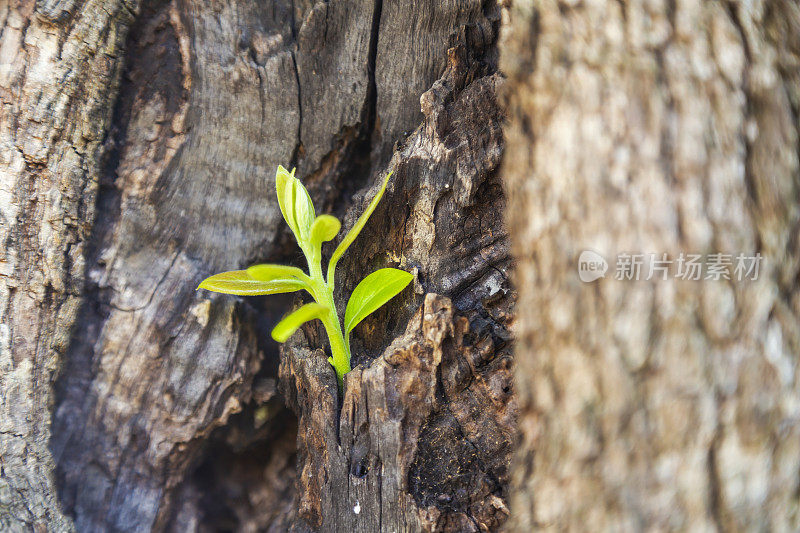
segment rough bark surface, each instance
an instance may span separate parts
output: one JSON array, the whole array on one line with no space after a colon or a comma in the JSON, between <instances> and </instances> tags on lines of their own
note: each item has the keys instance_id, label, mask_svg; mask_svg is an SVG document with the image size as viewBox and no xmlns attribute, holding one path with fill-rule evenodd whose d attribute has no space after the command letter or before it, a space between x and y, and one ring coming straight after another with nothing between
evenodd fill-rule
<instances>
[{"instance_id":1,"label":"rough bark surface","mask_svg":"<svg viewBox=\"0 0 800 533\"><path fill-rule=\"evenodd\" d=\"M77 11L72 2L39 2L29 1L0 3L0 240L2 247L0 254L0 529L5 531L52 530L69 531L73 524L62 512L54 487L54 459L47 447L51 433L52 384L59 361L66 351L86 286L83 277L86 238L94 216L103 140L109 123L121 67L121 50L131 21L134 4L88 0Z\"/></svg>"},{"instance_id":2,"label":"rough bark surface","mask_svg":"<svg viewBox=\"0 0 800 533\"><path fill-rule=\"evenodd\" d=\"M509 266L507 235L497 214L505 206L496 171L502 151L502 116L495 97L501 78L481 58L488 49L473 38L495 30L479 29L465 36L470 45L450 49L450 63L442 78L420 98L425 121L398 149L389 166L394 175L372 219L398 222L369 225L351 253L343 280L343 297L369 269L395 263L416 273L415 291L406 291L397 302L368 319L355 330L354 359L359 365L346 377L340 417L336 379L322 352L311 350L322 338L316 329L307 327L308 337L282 349L281 376L283 387L299 416L298 451L299 474L296 530L349 531L467 531L496 530L507 518L508 467L514 438L516 407L511 388L510 327L513 296L506 277ZM347 214L345 226L353 222L376 189L372 187ZM401 336L385 334L406 327ZM453 299L431 294L441 290Z\"/></svg>"},{"instance_id":3,"label":"rough bark surface","mask_svg":"<svg viewBox=\"0 0 800 533\"><path fill-rule=\"evenodd\" d=\"M514 470L512 509L513 529L600 530L796 531L800 526L797 492L800 481L800 385L799 174L800 143L800 9L796 2L541 2L516 4L501 49L508 86L509 123L504 167L519 294L516 367L522 439ZM613 259L618 252L667 253L761 253L764 258L758 281L615 281ZM612 263L607 277L588 285L578 280L576 259L584 248L602 252Z\"/></svg>"},{"instance_id":4,"label":"rough bark surface","mask_svg":"<svg viewBox=\"0 0 800 533\"><path fill-rule=\"evenodd\" d=\"M511 391L510 353L496 348L491 335L475 336L466 317L455 315L451 300L429 293L403 334L395 339L379 358L346 374L344 395L340 414L336 379L321 350L310 351L300 342L288 345L282 361L281 376L285 392L300 413L298 441L300 472L297 532L314 528L325 531L495 531L508 517L506 486L516 410Z\"/></svg>"},{"instance_id":5,"label":"rough bark surface","mask_svg":"<svg viewBox=\"0 0 800 533\"><path fill-rule=\"evenodd\" d=\"M158 0L125 3L82 1L7 2L0 7L2 214L1 310L0 527L88 530L280 530L306 521L294 483L296 425L276 394L277 348L266 334L291 301L284 298L245 300L193 290L204 276L261 261L297 261L299 257L282 226L272 186L276 164L296 165L320 211L347 214L345 227L357 216L346 208L350 196L375 180L392 158L397 177L355 252L340 265L339 288L350 290L369 269L389 263L418 271L417 291L364 323L354 344L361 362L380 352L402 331L427 290L448 295L478 335L492 339L491 361L506 359L511 298L506 280L507 242L500 215L503 198L496 171L502 149L501 118L495 101L498 7L491 1L445 2L320 1ZM513 408L508 397L492 412L498 422L495 458L469 472L492 477L489 488L476 485L451 506L495 525L502 521L466 504L504 496ZM497 370L475 372L502 381L509 368L496 362ZM401 515L386 515L382 525L394 530ZM325 468L300 459L302 468ZM403 136L425 123L405 144Z\"/></svg>"}]
</instances>

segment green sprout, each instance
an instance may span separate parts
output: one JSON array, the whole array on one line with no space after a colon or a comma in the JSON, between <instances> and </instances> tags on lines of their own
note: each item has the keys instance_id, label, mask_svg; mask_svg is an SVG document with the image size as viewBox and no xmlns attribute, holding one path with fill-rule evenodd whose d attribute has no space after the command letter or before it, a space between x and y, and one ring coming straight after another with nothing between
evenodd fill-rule
<instances>
[{"instance_id":1,"label":"green sprout","mask_svg":"<svg viewBox=\"0 0 800 533\"><path fill-rule=\"evenodd\" d=\"M243 270L225 272L211 276L202 281L198 288L221 293L250 296L284 293L306 290L316 301L302 306L281 320L273 329L271 335L277 342L284 343L303 323L316 319L321 319L327 334L332 354L328 359L334 368L341 386L345 374L351 370L350 333L363 319L386 303L405 288L413 278L413 274L393 268L382 268L366 276L354 289L346 306L343 330L333 297L336 264L366 224L385 191L391 172L385 178L380 189L361 216L335 249L328 263L327 276L323 278L321 244L334 239L342 226L338 218L325 214L316 216L313 204L307 190L297 178L280 165L276 174L276 190L280 209L308 263L308 273L296 267L273 264L258 264Z\"/></svg>"}]
</instances>

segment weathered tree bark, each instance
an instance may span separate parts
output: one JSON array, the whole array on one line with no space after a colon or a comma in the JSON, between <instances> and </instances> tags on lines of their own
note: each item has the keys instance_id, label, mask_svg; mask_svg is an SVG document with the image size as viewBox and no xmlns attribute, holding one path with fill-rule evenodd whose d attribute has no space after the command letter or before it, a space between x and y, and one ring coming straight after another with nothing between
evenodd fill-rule
<instances>
[{"instance_id":1,"label":"weathered tree bark","mask_svg":"<svg viewBox=\"0 0 800 533\"><path fill-rule=\"evenodd\" d=\"M344 285L350 287L363 275L362 268L384 264L387 253L406 268L414 268L418 277L416 294L406 294L405 301L367 321L359 333L360 347L354 356L361 364L346 376L340 417L335 377L323 354L307 348L318 344L319 333L311 332L311 340L288 345L283 351L280 373L284 391L299 415L298 460L300 468L297 530L309 527L327 531L469 531L496 530L507 518L508 463L514 438L516 404L512 395L509 332L513 295L506 283L508 241L499 217L504 201L495 172L502 151L501 114L495 99L500 77L477 59L487 51L485 38L495 31L490 27L481 31L482 41L450 49L450 63L443 77L421 98L425 121L394 156L389 166L394 172L384 200L372 217L403 222L395 225L377 224L366 229L352 264L362 265L346 272ZM387 330L406 329L385 350ZM362 209L359 205L345 219L352 222ZM433 291L449 294L453 300L435 295Z\"/></svg>"},{"instance_id":2,"label":"weathered tree bark","mask_svg":"<svg viewBox=\"0 0 800 533\"><path fill-rule=\"evenodd\" d=\"M448 529L496 527L503 522L515 408L510 387L508 328L513 295L505 278L509 263L497 166L502 152L501 115L496 102L499 8L493 1L339 1L151 0L123 2L25 1L0 5L0 111L2 242L0 358L0 528L99 531L343 528L405 530L417 524ZM299 261L282 223L272 187L276 164L296 165L320 212L335 212L351 224L378 175L394 168L396 176L370 226L338 269L342 298L369 269L392 264L416 271L415 288L357 329L354 346L360 366L349 379L345 402L353 416L341 416L323 355L307 356L325 342L308 327L283 354L281 387L299 415L300 429L278 393L278 349L267 333L292 300L277 298L248 300L194 291L203 276L261 261ZM426 379L418 397L375 388L381 372L403 382ZM316 419L303 395L310 390L329 403ZM385 416L365 411L367 399L393 406ZM406 365L390 366L402 341L407 344ZM414 315L427 300L437 316ZM337 438L313 441L314 431ZM313 484L328 474L335 484ZM353 494L364 511L354 514Z\"/></svg>"},{"instance_id":3,"label":"weathered tree bark","mask_svg":"<svg viewBox=\"0 0 800 533\"><path fill-rule=\"evenodd\" d=\"M518 2L512 11L510 28L501 47L502 69L508 76L508 127L504 171L519 293L516 368L522 438L513 472L512 529L528 532L534 528L619 531L653 530L796 531L800 526L800 401L800 246L800 165L800 8L795 1L699 2ZM763 259L758 281L615 281L613 257L620 252L689 253L762 253ZM589 285L578 280L577 259L582 249L595 249L612 262L610 275Z\"/></svg>"},{"instance_id":4,"label":"weathered tree bark","mask_svg":"<svg viewBox=\"0 0 800 533\"><path fill-rule=\"evenodd\" d=\"M68 530L72 526L58 502L53 481L54 460L49 450L53 375L70 341L70 334L85 295L84 262L88 232L94 217L103 140L109 124L121 66L121 50L132 17L131 6L121 1L86 0L72 18L74 2L40 2L37 9L32 1L3 2L0 7L0 240L3 244L0 259L0 530Z\"/></svg>"}]
</instances>

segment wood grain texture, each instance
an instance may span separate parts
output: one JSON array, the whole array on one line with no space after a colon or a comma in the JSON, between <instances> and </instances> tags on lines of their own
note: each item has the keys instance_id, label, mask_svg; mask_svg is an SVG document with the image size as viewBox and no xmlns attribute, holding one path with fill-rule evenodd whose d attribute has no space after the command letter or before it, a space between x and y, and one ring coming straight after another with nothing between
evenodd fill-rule
<instances>
[{"instance_id":1,"label":"wood grain texture","mask_svg":"<svg viewBox=\"0 0 800 533\"><path fill-rule=\"evenodd\" d=\"M121 67L121 50L136 6L135 2L86 0L78 13L70 2L3 2L0 6L0 240L3 244L0 259L0 530L9 531L72 530L72 521L62 513L54 486L54 459L48 448L51 431L52 384L60 360L67 348L86 288L83 277L85 242L94 217L104 135L109 123Z\"/></svg>"},{"instance_id":2,"label":"wood grain texture","mask_svg":"<svg viewBox=\"0 0 800 533\"><path fill-rule=\"evenodd\" d=\"M426 291L448 295L498 361L507 356L512 295L507 282L507 240L499 214L504 199L496 172L502 150L501 115L496 103L496 39L499 16L494 2L445 3L338 0L329 2L149 0L139 3L43 1L0 6L2 77L2 239L5 244L0 285L3 317L0 342L2 404L0 514L2 527L124 531L229 529L276 530L298 524L292 471L298 460L290 443L298 430L274 393L278 352L265 333L286 308L287 299L249 301L194 290L204 276L266 260L298 261L274 200L273 179L276 164L296 165L320 211L334 210L351 224L370 186L393 158L396 178L376 220L340 268L340 291L350 290L369 268L389 260L417 273L416 293L366 320L356 331L355 350L364 363L402 333ZM471 475L492 481L451 497L459 504L433 503L434 490L423 482L416 496L448 520L502 522L505 474L514 409L504 395L495 448L490 467L471 466ZM509 368L475 369L475 375L502 381ZM384 524L391 529L402 514L387 512ZM421 456L417 470L423 480L426 464Z\"/></svg>"},{"instance_id":3,"label":"wood grain texture","mask_svg":"<svg viewBox=\"0 0 800 533\"><path fill-rule=\"evenodd\" d=\"M501 49L502 66L508 77L508 141L504 167L519 294L516 369L522 439L513 470L512 527L519 531L584 529L588 523L593 530L791 531L800 528L797 492L800 468L798 404L800 219L799 191L800 11L795 2L542 2L516 2ZM620 252L663 253L761 253L764 258L758 281L614 281L613 258ZM577 256L587 247L606 254L612 270L605 280L586 285L577 278Z\"/></svg>"},{"instance_id":4,"label":"wood grain texture","mask_svg":"<svg viewBox=\"0 0 800 533\"><path fill-rule=\"evenodd\" d=\"M497 214L505 203L496 173L503 148L502 115L495 96L502 81L488 58L492 44L471 37L496 32L497 27L487 18L482 29L475 27L460 36L467 41L448 50L448 65L440 79L420 99L425 122L397 148L388 168L394 173L372 219L342 263L344 270L336 280L341 302L368 271L390 265L415 272L414 290L407 290L356 328L353 343L355 370L346 376L340 415L336 380L322 352L313 350L324 338L313 324L282 348L281 384L299 417L297 531L466 531L497 530L507 519L508 466L515 432L516 408L511 385L510 330L514 294L508 283L508 237ZM357 198L345 218L345 228L353 223L377 189L380 179L375 175L372 187ZM437 295L433 291L447 292L453 300Z\"/></svg>"},{"instance_id":5,"label":"wood grain texture","mask_svg":"<svg viewBox=\"0 0 800 533\"><path fill-rule=\"evenodd\" d=\"M256 5L155 3L146 5L137 24L121 99L117 110L116 165L103 190L86 275L92 284L93 300L84 307L79 334L74 336L64 376L59 384L61 398L55 416L53 448L58 451L63 503L74 515L79 530L163 528L169 518L171 494L199 449L200 438L222 423L249 398L249 386L260 360L253 326L237 309L237 301L194 292L199 281L210 272L239 267L274 237L280 211L267 199L273 189L274 161L290 159L295 138L278 136L288 121L295 133L298 116L291 53L280 48L262 58L254 57L250 45L259 32L278 30L288 37L289 8L274 21ZM267 112L266 95L290 111L281 114Z\"/></svg>"},{"instance_id":6,"label":"wood grain texture","mask_svg":"<svg viewBox=\"0 0 800 533\"><path fill-rule=\"evenodd\" d=\"M462 1L458 0L424 0L412 2L387 2L383 5L375 68L376 102L380 112L380 123L377 128L380 138L392 142L405 136L416 128L423 119L419 104L419 96L430 88L443 73L444 67L442 60L449 48L456 44L459 34L467 27L485 29L485 45L494 40L493 31L476 23L483 18L484 2L477 0ZM492 3L487 3L487 10L492 9Z\"/></svg>"},{"instance_id":7,"label":"wood grain texture","mask_svg":"<svg viewBox=\"0 0 800 533\"><path fill-rule=\"evenodd\" d=\"M505 502L510 452L514 433L515 405L511 392L510 356L495 346L490 336L483 336L474 345L467 318L455 315L451 300L429 293L402 336L396 338L383 354L367 366L358 367L345 376L345 392L340 413L336 380L323 352L305 349L303 339L295 340L284 353L281 370L284 391L299 413L298 453L300 463L298 517L293 530L352 531L475 531L499 529L509 515Z\"/></svg>"}]
</instances>

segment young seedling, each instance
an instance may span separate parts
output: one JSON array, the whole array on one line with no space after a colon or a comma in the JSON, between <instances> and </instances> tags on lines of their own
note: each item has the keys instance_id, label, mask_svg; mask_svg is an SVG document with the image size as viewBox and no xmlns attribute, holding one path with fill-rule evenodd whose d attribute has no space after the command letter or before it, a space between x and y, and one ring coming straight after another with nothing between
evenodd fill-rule
<instances>
[{"instance_id":1,"label":"young seedling","mask_svg":"<svg viewBox=\"0 0 800 533\"><path fill-rule=\"evenodd\" d=\"M336 266L340 258L360 233L383 195L391 173L386 176L379 191L359 218L334 251L328 263L327 276L323 277L321 243L334 239L342 226L338 218L325 214L316 216L312 201L306 189L295 175L279 165L276 175L276 190L280 209L307 261L308 273L296 267L273 264L254 265L245 270L230 271L214 275L202 281L198 288L221 293L247 296L285 293L307 290L316 302L305 304L281 320L272 330L272 338L283 344L303 323L316 319L321 319L328 337L332 356L328 358L335 370L341 387L344 375L351 370L350 333L363 319L386 303L406 287L414 277L410 273L392 268L379 269L365 277L354 289L347 304L342 329L333 296Z\"/></svg>"}]
</instances>

